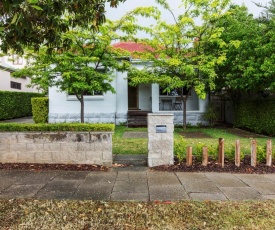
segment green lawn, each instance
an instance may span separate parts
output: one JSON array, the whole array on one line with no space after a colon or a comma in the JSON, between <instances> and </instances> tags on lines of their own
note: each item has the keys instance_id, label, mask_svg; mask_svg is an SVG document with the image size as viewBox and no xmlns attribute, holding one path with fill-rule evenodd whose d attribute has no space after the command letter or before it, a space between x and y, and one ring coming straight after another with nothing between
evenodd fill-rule
<instances>
[{"instance_id":1,"label":"green lawn","mask_svg":"<svg viewBox=\"0 0 275 230\"><path fill-rule=\"evenodd\" d=\"M164 229L223 229L227 230L236 229L260 229L269 230L274 229L275 223L275 201L258 201L236 202L227 201L223 202L213 202L209 201L199 202L191 201L169 202L113 202L62 200L23 200L11 199L9 200L0 200L0 229L65 229L69 230L74 229Z\"/></svg>"},{"instance_id":2,"label":"green lawn","mask_svg":"<svg viewBox=\"0 0 275 230\"><path fill-rule=\"evenodd\" d=\"M234 145L236 140L240 140L241 144L241 151L245 154L250 154L250 148L251 138L244 138L228 133L227 129L215 128L187 128L187 130L183 130L182 128L175 128L174 137L175 145L183 140L186 144L193 147L193 153L196 154L198 146L208 146L208 147L216 150L217 148L219 138L224 138L225 142L225 153L228 153L234 151ZM130 139L122 137L125 132L147 132L147 128L128 128L124 126L116 126L115 133L113 137L113 154L147 154L148 152L147 145L149 141L145 138ZM181 132L184 136L184 132L201 132L209 135L213 138L182 138ZM275 148L275 137L271 138L256 138L258 145L263 149L268 139L272 139L273 143L273 152Z\"/></svg>"}]
</instances>

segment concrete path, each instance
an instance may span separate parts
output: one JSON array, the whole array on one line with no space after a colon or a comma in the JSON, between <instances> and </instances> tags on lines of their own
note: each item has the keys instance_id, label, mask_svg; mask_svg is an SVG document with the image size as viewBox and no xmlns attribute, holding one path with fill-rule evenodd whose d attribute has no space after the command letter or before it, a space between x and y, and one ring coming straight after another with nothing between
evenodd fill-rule
<instances>
[{"instance_id":1,"label":"concrete path","mask_svg":"<svg viewBox=\"0 0 275 230\"><path fill-rule=\"evenodd\" d=\"M34 123L33 119L31 118L33 117L25 117L21 118L17 118L9 120L4 120L0 121L0 123Z\"/></svg>"},{"instance_id":2,"label":"concrete path","mask_svg":"<svg viewBox=\"0 0 275 230\"><path fill-rule=\"evenodd\" d=\"M126 168L114 168L107 172L102 172L40 171L42 172L12 170L8 171L4 170L0 171L0 198L4 199L19 198L52 199L74 199L85 200L89 199L111 201L127 201L131 200L138 201L165 201L188 200L258 200L275 199L275 174L256 175L240 174L216 173L209 173L161 172L151 171L146 167L128 167Z\"/></svg>"}]
</instances>

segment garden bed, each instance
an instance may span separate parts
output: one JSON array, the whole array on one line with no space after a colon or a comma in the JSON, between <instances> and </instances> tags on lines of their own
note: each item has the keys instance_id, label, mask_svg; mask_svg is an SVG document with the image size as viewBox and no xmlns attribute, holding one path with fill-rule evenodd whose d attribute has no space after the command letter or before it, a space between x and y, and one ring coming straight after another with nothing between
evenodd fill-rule
<instances>
[{"instance_id":1,"label":"garden bed","mask_svg":"<svg viewBox=\"0 0 275 230\"><path fill-rule=\"evenodd\" d=\"M217 160L214 160L210 158L208 162L208 166L203 166L201 162L195 157L193 157L193 163L191 166L187 166L184 162L179 163L176 158L174 165L167 165L159 166L151 168L152 170L159 171L167 171L188 172L221 172L234 173L255 174L260 174L275 173L275 167L274 163L271 167L266 166L266 164L262 163L258 163L256 167L252 167L250 164L251 160L250 156L245 156L242 162L241 163L240 167L235 166L235 162L227 160L226 158L225 163L223 168L218 164Z\"/></svg>"}]
</instances>

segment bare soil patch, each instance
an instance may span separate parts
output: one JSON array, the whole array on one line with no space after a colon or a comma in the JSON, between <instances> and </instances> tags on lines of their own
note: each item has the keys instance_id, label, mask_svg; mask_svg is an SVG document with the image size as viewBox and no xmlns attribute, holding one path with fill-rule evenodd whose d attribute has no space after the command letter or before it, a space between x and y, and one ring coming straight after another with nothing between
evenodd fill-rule
<instances>
[{"instance_id":1,"label":"bare soil patch","mask_svg":"<svg viewBox=\"0 0 275 230\"><path fill-rule=\"evenodd\" d=\"M266 138L267 136L262 135L253 133L245 130L243 130L236 128L228 128L226 129L228 133L244 138Z\"/></svg>"},{"instance_id":2,"label":"bare soil patch","mask_svg":"<svg viewBox=\"0 0 275 230\"><path fill-rule=\"evenodd\" d=\"M219 172L234 173L255 174L260 174L275 173L275 167L274 163L271 167L266 166L266 164L262 163L258 163L256 167L252 167L250 164L251 160L250 156L245 156L245 157L241 163L240 167L235 166L235 162L227 160L226 158L224 168L221 167L216 160L210 159L208 163L208 166L202 166L202 164L200 160L199 160L195 157L193 157L193 164L192 166L188 166L184 163L186 162L179 163L176 158L175 160L175 164L173 165L166 165L153 167L152 170L159 171L167 171L188 172Z\"/></svg>"},{"instance_id":3,"label":"bare soil patch","mask_svg":"<svg viewBox=\"0 0 275 230\"><path fill-rule=\"evenodd\" d=\"M213 137L205 133L201 132L192 131L190 132L182 132L179 134L186 138L199 138L197 139L202 138L213 138Z\"/></svg>"}]
</instances>

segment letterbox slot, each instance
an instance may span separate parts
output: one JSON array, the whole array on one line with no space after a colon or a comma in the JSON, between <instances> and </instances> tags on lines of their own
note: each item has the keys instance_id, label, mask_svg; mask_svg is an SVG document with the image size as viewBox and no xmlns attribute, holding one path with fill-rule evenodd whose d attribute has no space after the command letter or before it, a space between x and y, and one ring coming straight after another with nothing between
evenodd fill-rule
<instances>
[{"instance_id":1,"label":"letterbox slot","mask_svg":"<svg viewBox=\"0 0 275 230\"><path fill-rule=\"evenodd\" d=\"M156 133L167 133L167 126L165 125L156 125Z\"/></svg>"}]
</instances>

